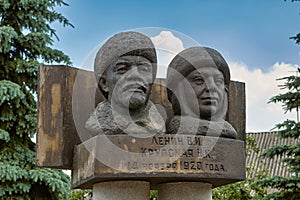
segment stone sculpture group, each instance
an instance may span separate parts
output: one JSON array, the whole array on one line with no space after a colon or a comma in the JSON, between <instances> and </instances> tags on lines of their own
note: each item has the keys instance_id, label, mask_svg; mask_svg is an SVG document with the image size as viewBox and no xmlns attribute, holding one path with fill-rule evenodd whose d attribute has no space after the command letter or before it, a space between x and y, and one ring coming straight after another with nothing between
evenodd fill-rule
<instances>
[{"instance_id":1,"label":"stone sculpture group","mask_svg":"<svg viewBox=\"0 0 300 200\"><path fill-rule=\"evenodd\" d=\"M217 136L235 139L237 136L235 129L224 119L227 112L228 102L228 98L227 94L230 81L230 71L226 62L219 52L213 49L206 47L192 47L184 50L174 57L169 65L166 82L167 82L168 98L172 105L174 115L166 125L163 119L153 103L149 99L151 91L151 87L155 79L157 70L157 56L155 48L150 38L140 33L134 32L123 32L113 36L101 47L96 56L94 67L94 71L99 88L106 98L106 100L98 104L95 110L86 123L86 128L94 133L107 135L126 134L135 135L159 133L174 134L185 134Z\"/></svg>"},{"instance_id":2,"label":"stone sculpture group","mask_svg":"<svg viewBox=\"0 0 300 200\"><path fill-rule=\"evenodd\" d=\"M94 199L148 199L150 188L159 190L159 199L211 199L211 188L220 186L245 179L245 87L243 83L231 81L229 65L218 51L208 47L196 46L188 48L175 55L168 67L166 80L156 80L158 62L157 51L150 38L143 34L131 31L118 33L107 40L97 52L94 62L94 73L66 66L41 66L39 74L39 95L37 153L36 159L37 166L68 169L72 169L72 188L93 189Z\"/></svg>"}]
</instances>

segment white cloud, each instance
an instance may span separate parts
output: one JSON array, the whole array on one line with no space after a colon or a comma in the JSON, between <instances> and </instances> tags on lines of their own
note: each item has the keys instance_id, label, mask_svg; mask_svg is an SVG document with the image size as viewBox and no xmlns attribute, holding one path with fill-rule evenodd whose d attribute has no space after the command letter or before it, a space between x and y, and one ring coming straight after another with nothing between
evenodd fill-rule
<instances>
[{"instance_id":1,"label":"white cloud","mask_svg":"<svg viewBox=\"0 0 300 200\"><path fill-rule=\"evenodd\" d=\"M169 51L173 53L177 53L183 50L184 49L183 42L182 40L175 36L174 35L171 31L161 31L159 35L156 36L151 38L151 39L156 47L156 48Z\"/></svg>"},{"instance_id":2,"label":"white cloud","mask_svg":"<svg viewBox=\"0 0 300 200\"><path fill-rule=\"evenodd\" d=\"M276 63L272 66L268 72L264 72L260 69L250 70L248 68L245 64L241 63L233 62L229 63L231 70L232 81L233 80L241 81L246 83L246 100L247 122L246 126L247 132L265 131L269 131L274 128L275 124L280 123L284 120L288 118L295 119L296 115L295 113L284 114L284 112L282 109L281 104L268 103L269 99L273 96L284 92L277 87L284 82L282 81L276 81L276 79L281 78L285 76L294 75L296 70L298 66L284 63Z\"/></svg>"},{"instance_id":3,"label":"white cloud","mask_svg":"<svg viewBox=\"0 0 300 200\"><path fill-rule=\"evenodd\" d=\"M151 39L154 44L156 48L159 62L158 64L158 68L157 77L161 78L165 78L168 65L175 55L184 49L183 42L180 38L176 37L171 31L161 31L158 36L152 37L151 38Z\"/></svg>"}]
</instances>

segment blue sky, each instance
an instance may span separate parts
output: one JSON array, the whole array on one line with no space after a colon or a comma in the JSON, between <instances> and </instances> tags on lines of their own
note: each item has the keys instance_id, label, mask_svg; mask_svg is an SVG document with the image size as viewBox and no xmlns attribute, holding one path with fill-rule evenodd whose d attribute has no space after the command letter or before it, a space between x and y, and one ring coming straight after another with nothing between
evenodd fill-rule
<instances>
[{"instance_id":1,"label":"blue sky","mask_svg":"<svg viewBox=\"0 0 300 200\"><path fill-rule=\"evenodd\" d=\"M246 130L249 132L264 131L270 131L276 123L282 122L286 118L295 117L295 113L289 116L284 115L280 106L267 103L271 97L279 93L277 78L293 74L297 67L299 67L300 49L290 37L300 32L300 3L281 0L202 0L178 0L162 1L154 0L150 1L142 0L107 0L103 1L97 0L65 0L70 6L58 8L58 11L68 18L75 28L63 28L55 23L54 27L61 41L55 42L54 47L63 51L70 56L74 67L81 67L84 61L92 50L114 34L123 31L146 27L158 27L179 32L191 38L201 45L211 47L218 50L225 58L231 67L232 79L246 82L247 124Z\"/></svg>"},{"instance_id":2,"label":"blue sky","mask_svg":"<svg viewBox=\"0 0 300 200\"><path fill-rule=\"evenodd\" d=\"M292 64L299 64L299 47L289 37L294 35L300 31L300 3L285 2L284 0L263 1L257 0L213 0L187 0L157 1L135 0L121 1L111 0L107 1L85 0L78 0L74 1L66 0L69 6L60 8L59 11L69 19L76 28L63 28L55 25L60 41L55 43L55 47L62 50L69 55L73 62L74 66L80 66L86 57L92 49L112 35L118 32L143 27L161 27L178 31L187 35L197 41L199 44L212 47L220 51L228 61L234 61L246 63L250 69L259 68L266 71L276 62L284 62Z\"/></svg>"}]
</instances>

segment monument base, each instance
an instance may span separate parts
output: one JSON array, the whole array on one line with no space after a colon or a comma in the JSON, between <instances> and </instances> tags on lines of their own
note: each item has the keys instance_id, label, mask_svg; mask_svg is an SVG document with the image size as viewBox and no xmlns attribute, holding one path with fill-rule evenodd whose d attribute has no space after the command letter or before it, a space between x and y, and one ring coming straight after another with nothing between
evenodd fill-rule
<instances>
[{"instance_id":1,"label":"monument base","mask_svg":"<svg viewBox=\"0 0 300 200\"><path fill-rule=\"evenodd\" d=\"M149 182L141 181L113 181L111 182L104 182L98 183L93 185L93 200L144 200L148 200L150 195L150 184Z\"/></svg>"},{"instance_id":2,"label":"monument base","mask_svg":"<svg viewBox=\"0 0 300 200\"><path fill-rule=\"evenodd\" d=\"M111 136L103 135L98 135L82 143L75 148L72 175L72 187L75 188L87 189L92 188L94 184L102 182L119 181L146 181L151 183L151 189L156 189L158 184L174 182L199 182L212 184L212 188L246 179L245 178L245 146L244 141L231 139L205 136L183 135L158 135L145 138L141 138L124 135L115 135Z\"/></svg>"},{"instance_id":3,"label":"monument base","mask_svg":"<svg viewBox=\"0 0 300 200\"><path fill-rule=\"evenodd\" d=\"M176 182L172 183L168 183L160 184L158 186L158 199L161 200L171 200L169 199L176 200L212 200L212 184L199 182Z\"/></svg>"}]
</instances>

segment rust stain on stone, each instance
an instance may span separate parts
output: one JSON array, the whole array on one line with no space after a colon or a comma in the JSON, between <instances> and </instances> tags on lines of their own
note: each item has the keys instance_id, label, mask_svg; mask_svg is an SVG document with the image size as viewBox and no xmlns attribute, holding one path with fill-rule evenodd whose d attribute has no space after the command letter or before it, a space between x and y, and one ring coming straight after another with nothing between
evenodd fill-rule
<instances>
[{"instance_id":1,"label":"rust stain on stone","mask_svg":"<svg viewBox=\"0 0 300 200\"><path fill-rule=\"evenodd\" d=\"M39 139L38 144L39 144L38 147L37 165L40 166L48 166L49 164L49 160L59 162L60 158L60 156L55 153L59 149L60 143L60 141L59 134L56 134L52 135L46 134L42 131L39 132L39 137L42 139Z\"/></svg>"},{"instance_id":2,"label":"rust stain on stone","mask_svg":"<svg viewBox=\"0 0 300 200\"><path fill-rule=\"evenodd\" d=\"M57 84L53 84L51 90L52 103L51 108L52 115L55 117L59 112L61 107L61 87L59 83L55 83Z\"/></svg>"}]
</instances>

